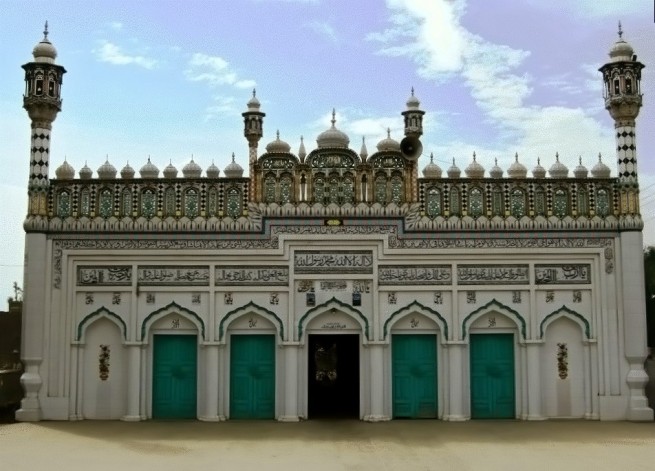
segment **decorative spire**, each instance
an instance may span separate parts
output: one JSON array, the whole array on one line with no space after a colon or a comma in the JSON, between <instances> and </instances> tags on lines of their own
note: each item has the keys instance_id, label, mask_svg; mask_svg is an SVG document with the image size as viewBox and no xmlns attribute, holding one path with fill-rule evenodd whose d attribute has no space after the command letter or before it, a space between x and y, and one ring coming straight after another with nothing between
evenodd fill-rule
<instances>
[{"instance_id":1,"label":"decorative spire","mask_svg":"<svg viewBox=\"0 0 655 471\"><path fill-rule=\"evenodd\" d=\"M235 160L235 154L236 153L232 152L232 161L234 164Z\"/></svg>"},{"instance_id":2,"label":"decorative spire","mask_svg":"<svg viewBox=\"0 0 655 471\"><path fill-rule=\"evenodd\" d=\"M621 22L619 19L618 26L618 35L620 40L622 40L622 36L623 34Z\"/></svg>"},{"instance_id":3,"label":"decorative spire","mask_svg":"<svg viewBox=\"0 0 655 471\"><path fill-rule=\"evenodd\" d=\"M518 152L516 152L515 155L515 162L518 162Z\"/></svg>"},{"instance_id":4,"label":"decorative spire","mask_svg":"<svg viewBox=\"0 0 655 471\"><path fill-rule=\"evenodd\" d=\"M276 132L276 140L280 140L280 135L279 128Z\"/></svg>"},{"instance_id":5,"label":"decorative spire","mask_svg":"<svg viewBox=\"0 0 655 471\"><path fill-rule=\"evenodd\" d=\"M538 157L537 162L539 166L540 164L540 157Z\"/></svg>"},{"instance_id":6,"label":"decorative spire","mask_svg":"<svg viewBox=\"0 0 655 471\"><path fill-rule=\"evenodd\" d=\"M44 29L44 41L48 41L48 22L46 19Z\"/></svg>"},{"instance_id":7,"label":"decorative spire","mask_svg":"<svg viewBox=\"0 0 655 471\"><path fill-rule=\"evenodd\" d=\"M360 155L364 160L368 155L368 153L367 148L365 142L365 136L362 136L362 143L360 151Z\"/></svg>"},{"instance_id":8,"label":"decorative spire","mask_svg":"<svg viewBox=\"0 0 655 471\"><path fill-rule=\"evenodd\" d=\"M387 130L387 139L390 139L390 127L388 127Z\"/></svg>"},{"instance_id":9,"label":"decorative spire","mask_svg":"<svg viewBox=\"0 0 655 471\"><path fill-rule=\"evenodd\" d=\"M412 85L411 90L411 95L413 98L414 94L414 88Z\"/></svg>"},{"instance_id":10,"label":"decorative spire","mask_svg":"<svg viewBox=\"0 0 655 471\"><path fill-rule=\"evenodd\" d=\"M256 90L254 87L252 93L252 98L256 98Z\"/></svg>"},{"instance_id":11,"label":"decorative spire","mask_svg":"<svg viewBox=\"0 0 655 471\"><path fill-rule=\"evenodd\" d=\"M602 157L600 152L599 151L598 158L599 162L602 162Z\"/></svg>"},{"instance_id":12,"label":"decorative spire","mask_svg":"<svg viewBox=\"0 0 655 471\"><path fill-rule=\"evenodd\" d=\"M332 118L331 122L332 124L332 128L335 128L336 118L335 119L336 113L335 108L333 108L332 113Z\"/></svg>"},{"instance_id":13,"label":"decorative spire","mask_svg":"<svg viewBox=\"0 0 655 471\"><path fill-rule=\"evenodd\" d=\"M473 161L476 162L476 153L477 152L473 151Z\"/></svg>"},{"instance_id":14,"label":"decorative spire","mask_svg":"<svg viewBox=\"0 0 655 471\"><path fill-rule=\"evenodd\" d=\"M430 158L430 163L434 163L433 160L433 154L431 151Z\"/></svg>"},{"instance_id":15,"label":"decorative spire","mask_svg":"<svg viewBox=\"0 0 655 471\"><path fill-rule=\"evenodd\" d=\"M556 152L556 162L559 162L559 154L560 153Z\"/></svg>"}]
</instances>

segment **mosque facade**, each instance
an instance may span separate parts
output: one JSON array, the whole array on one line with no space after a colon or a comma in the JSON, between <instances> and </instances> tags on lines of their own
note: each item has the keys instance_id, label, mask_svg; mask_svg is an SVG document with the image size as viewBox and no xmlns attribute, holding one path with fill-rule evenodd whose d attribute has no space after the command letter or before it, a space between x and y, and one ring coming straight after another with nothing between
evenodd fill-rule
<instances>
[{"instance_id":1,"label":"mosque facade","mask_svg":"<svg viewBox=\"0 0 655 471\"><path fill-rule=\"evenodd\" d=\"M242 117L249 156L248 176L234 158L221 172L214 164L204 170L192 160L180 171L170 164L161 171L150 159L137 173L128 164L119 172L108 160L94 172L86 165L77 172L65 160L49 175L51 126L61 108L62 65L46 32L25 66L24 106L31 120L29 203L24 227L26 236L22 358L25 368L21 381L26 394L16 415L18 421L103 419L197 419L205 421L264 418L288 422L329 416L378 421L400 418L428 418L445 420L574 418L596 420L654 420L644 395L646 344L642 240L634 124L642 102L640 83L641 64L620 34L602 68L605 105L615 121L617 177L600 158L590 171L580 163L572 172L557 158L548 170L539 164L530 172L518 159L505 171L496 164L487 171L475 156L463 172L454 164L444 171L432 160L418 172L424 112L413 91L401 113L406 132L400 142L388 135L369 153L364 142L356 152L334 120L308 153L303 142L296 153L279 137L260 149L265 114L254 92Z\"/></svg>"}]
</instances>

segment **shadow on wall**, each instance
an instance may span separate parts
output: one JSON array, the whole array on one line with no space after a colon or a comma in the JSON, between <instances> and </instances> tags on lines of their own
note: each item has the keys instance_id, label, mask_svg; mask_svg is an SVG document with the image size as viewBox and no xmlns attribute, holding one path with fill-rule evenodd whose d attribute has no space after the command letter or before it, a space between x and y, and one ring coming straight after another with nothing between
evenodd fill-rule
<instances>
[{"instance_id":1,"label":"shadow on wall","mask_svg":"<svg viewBox=\"0 0 655 471\"><path fill-rule=\"evenodd\" d=\"M646 360L644 366L645 370L649 377L649 381L645 388L645 393L648 400L648 404L650 408L655 409L655 361L654 354L651 349L651 351Z\"/></svg>"}]
</instances>

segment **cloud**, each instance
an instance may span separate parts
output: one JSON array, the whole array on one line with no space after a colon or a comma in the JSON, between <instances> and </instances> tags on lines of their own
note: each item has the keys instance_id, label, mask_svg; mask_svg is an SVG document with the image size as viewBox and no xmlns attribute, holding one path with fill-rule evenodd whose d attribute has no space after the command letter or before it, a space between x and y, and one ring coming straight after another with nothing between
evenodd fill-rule
<instances>
[{"instance_id":1,"label":"cloud","mask_svg":"<svg viewBox=\"0 0 655 471\"><path fill-rule=\"evenodd\" d=\"M561 2L554 2L551 0L527 0L530 5L544 9L553 9L559 11L565 10L578 16L588 19L588 16L618 18L631 14L642 14L647 13L648 8L643 0L626 0L622 1L612 0L580 0Z\"/></svg>"},{"instance_id":2,"label":"cloud","mask_svg":"<svg viewBox=\"0 0 655 471\"><path fill-rule=\"evenodd\" d=\"M319 35L325 37L330 41L334 43L338 43L339 39L334 28L330 24L326 22L316 21L305 23L304 27L310 29Z\"/></svg>"},{"instance_id":3,"label":"cloud","mask_svg":"<svg viewBox=\"0 0 655 471\"><path fill-rule=\"evenodd\" d=\"M249 80L239 79L236 73L225 59L218 56L212 56L202 53L194 53L188 63L188 67L185 71L185 76L191 81L206 82L212 86L230 85L240 89L253 88L257 83L253 80Z\"/></svg>"},{"instance_id":4,"label":"cloud","mask_svg":"<svg viewBox=\"0 0 655 471\"><path fill-rule=\"evenodd\" d=\"M472 97L489 122L500 130L495 149L488 150L493 156L500 156L499 161L509 165L515 152L525 153L524 159L536 160L537 156L552 156L558 149L565 160L576 163L580 154L589 159L600 151L607 152L613 149L611 132L590 116L599 109L568 108L561 106L527 106L527 98L532 95L532 77L520 69L531 52L491 42L464 28L461 21L466 9L466 0L435 0L428 5L419 0L387 0L391 26L380 33L369 34L368 39L381 42L380 54L408 57L415 62L418 74L425 79L440 82L460 77L469 89ZM550 77L546 85L553 85L563 82L566 77ZM588 93L585 89L592 87L590 80L579 82L584 85L578 93ZM590 76L591 65L583 65L584 76ZM456 149L442 142L440 146L452 152ZM526 166L531 167L527 161L522 161ZM572 87L569 93L577 93Z\"/></svg>"},{"instance_id":5,"label":"cloud","mask_svg":"<svg viewBox=\"0 0 655 471\"><path fill-rule=\"evenodd\" d=\"M240 116L239 111L235 105L235 97L219 96L218 95L213 97L213 102L206 109L205 121L221 118L227 116L231 119L235 116Z\"/></svg>"},{"instance_id":6,"label":"cloud","mask_svg":"<svg viewBox=\"0 0 655 471\"><path fill-rule=\"evenodd\" d=\"M99 61L117 65L136 65L148 69L154 69L158 64L158 60L141 55L130 55L123 52L119 46L109 41L103 40L99 48L95 49L93 51Z\"/></svg>"},{"instance_id":7,"label":"cloud","mask_svg":"<svg viewBox=\"0 0 655 471\"><path fill-rule=\"evenodd\" d=\"M116 21L114 21L109 23L110 28L117 31L121 30L123 27L123 23Z\"/></svg>"}]
</instances>

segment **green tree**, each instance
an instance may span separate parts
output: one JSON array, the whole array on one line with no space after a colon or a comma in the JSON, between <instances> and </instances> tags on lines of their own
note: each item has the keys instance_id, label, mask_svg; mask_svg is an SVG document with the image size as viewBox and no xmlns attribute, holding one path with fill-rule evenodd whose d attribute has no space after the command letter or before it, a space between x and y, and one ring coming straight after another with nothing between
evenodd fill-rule
<instances>
[{"instance_id":1,"label":"green tree","mask_svg":"<svg viewBox=\"0 0 655 471\"><path fill-rule=\"evenodd\" d=\"M644 252L644 263L645 285L647 324L647 335L648 347L655 348L655 246L648 246Z\"/></svg>"}]
</instances>

